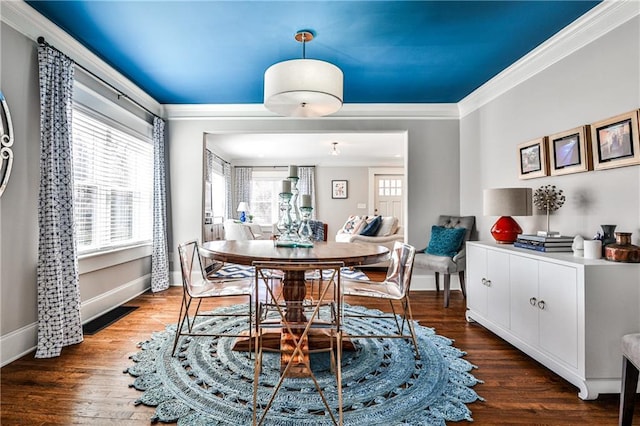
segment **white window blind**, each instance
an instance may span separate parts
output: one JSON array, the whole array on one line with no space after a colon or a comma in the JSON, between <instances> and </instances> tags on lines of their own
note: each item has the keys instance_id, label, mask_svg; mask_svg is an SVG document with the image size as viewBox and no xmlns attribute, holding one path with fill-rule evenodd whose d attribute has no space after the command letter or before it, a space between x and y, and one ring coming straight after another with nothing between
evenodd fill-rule
<instances>
[{"instance_id":1,"label":"white window blind","mask_svg":"<svg viewBox=\"0 0 640 426\"><path fill-rule=\"evenodd\" d=\"M258 170L254 169L252 173L252 182L250 206L250 212L254 217L253 221L261 225L267 226L278 222L279 214L279 193L282 188L282 180L287 178L287 170L269 171Z\"/></svg>"},{"instance_id":2,"label":"white window blind","mask_svg":"<svg viewBox=\"0 0 640 426\"><path fill-rule=\"evenodd\" d=\"M72 124L73 124L74 207L78 253L84 254L150 242L152 235L153 152L151 141L124 132L109 124L107 120L100 120L78 108L74 108Z\"/></svg>"}]
</instances>

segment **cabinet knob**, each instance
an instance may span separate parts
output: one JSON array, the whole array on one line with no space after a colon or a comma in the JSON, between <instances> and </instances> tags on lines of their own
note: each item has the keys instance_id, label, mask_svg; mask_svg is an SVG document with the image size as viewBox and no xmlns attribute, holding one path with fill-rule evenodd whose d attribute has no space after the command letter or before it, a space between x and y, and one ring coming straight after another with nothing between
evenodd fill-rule
<instances>
[{"instance_id":1,"label":"cabinet knob","mask_svg":"<svg viewBox=\"0 0 640 426\"><path fill-rule=\"evenodd\" d=\"M544 300L540 300L538 303L538 307L542 310L546 309L545 308L545 304Z\"/></svg>"},{"instance_id":2,"label":"cabinet knob","mask_svg":"<svg viewBox=\"0 0 640 426\"><path fill-rule=\"evenodd\" d=\"M486 284L484 284L488 287L490 287L492 283L491 280L486 280Z\"/></svg>"},{"instance_id":3,"label":"cabinet knob","mask_svg":"<svg viewBox=\"0 0 640 426\"><path fill-rule=\"evenodd\" d=\"M529 302L532 306L536 306L537 302L537 299L535 297L531 297L529 300Z\"/></svg>"},{"instance_id":4,"label":"cabinet knob","mask_svg":"<svg viewBox=\"0 0 640 426\"><path fill-rule=\"evenodd\" d=\"M487 280L484 278L482 278L481 283L486 286L486 284Z\"/></svg>"}]
</instances>

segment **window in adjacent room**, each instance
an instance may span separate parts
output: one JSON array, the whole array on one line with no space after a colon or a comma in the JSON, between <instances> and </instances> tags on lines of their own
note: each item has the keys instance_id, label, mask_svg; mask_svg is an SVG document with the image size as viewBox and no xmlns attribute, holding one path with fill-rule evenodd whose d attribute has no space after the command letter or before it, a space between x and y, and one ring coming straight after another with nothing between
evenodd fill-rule
<instances>
[{"instance_id":1,"label":"window in adjacent room","mask_svg":"<svg viewBox=\"0 0 640 426\"><path fill-rule=\"evenodd\" d=\"M72 123L73 127L74 207L78 254L85 254L141 244L150 242L152 235L153 158L153 147L150 139L130 132L110 120L79 106L74 106Z\"/></svg>"},{"instance_id":2,"label":"window in adjacent room","mask_svg":"<svg viewBox=\"0 0 640 426\"><path fill-rule=\"evenodd\" d=\"M284 169L280 170L261 170L254 168L252 174L252 179L251 198L249 206L251 215L253 215L253 222L257 223L263 226L270 226L278 222L279 212L279 194L282 189L282 180L287 178L288 171Z\"/></svg>"}]
</instances>

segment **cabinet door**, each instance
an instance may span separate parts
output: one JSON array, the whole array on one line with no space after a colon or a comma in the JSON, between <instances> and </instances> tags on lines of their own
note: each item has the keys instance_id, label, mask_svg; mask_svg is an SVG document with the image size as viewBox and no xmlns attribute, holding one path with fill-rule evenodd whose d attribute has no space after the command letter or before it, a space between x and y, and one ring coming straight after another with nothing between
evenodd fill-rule
<instances>
[{"instance_id":1,"label":"cabinet door","mask_svg":"<svg viewBox=\"0 0 640 426\"><path fill-rule=\"evenodd\" d=\"M513 333L524 340L538 346L538 337L539 327L538 323L539 309L537 304L538 300L538 261L533 259L512 255L510 258L510 278L511 302L510 309L511 329Z\"/></svg>"},{"instance_id":2,"label":"cabinet door","mask_svg":"<svg viewBox=\"0 0 640 426\"><path fill-rule=\"evenodd\" d=\"M487 250L487 277L489 281L487 283L487 317L496 323L506 328L509 328L510 319L509 260L509 254L492 250Z\"/></svg>"},{"instance_id":3,"label":"cabinet door","mask_svg":"<svg viewBox=\"0 0 640 426\"><path fill-rule=\"evenodd\" d=\"M578 326L577 285L577 270L572 267L543 262L539 263L539 304L543 303L539 311L539 324L540 328L539 339L540 347L573 367L577 369L577 357L578 349L577 344Z\"/></svg>"},{"instance_id":4,"label":"cabinet door","mask_svg":"<svg viewBox=\"0 0 640 426\"><path fill-rule=\"evenodd\" d=\"M467 304L468 308L473 310L484 316L487 311L487 288L485 284L487 277L487 250L483 248L471 245L467 245L467 293Z\"/></svg>"}]
</instances>

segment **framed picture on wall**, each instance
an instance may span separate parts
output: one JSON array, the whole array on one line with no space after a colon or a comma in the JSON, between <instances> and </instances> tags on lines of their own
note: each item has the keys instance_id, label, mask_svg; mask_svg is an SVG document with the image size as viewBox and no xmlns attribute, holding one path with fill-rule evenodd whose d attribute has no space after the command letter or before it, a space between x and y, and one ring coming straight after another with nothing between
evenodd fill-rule
<instances>
[{"instance_id":1,"label":"framed picture on wall","mask_svg":"<svg viewBox=\"0 0 640 426\"><path fill-rule=\"evenodd\" d=\"M599 170L640 164L640 140L638 134L640 130L638 123L638 110L623 114L591 124L591 134L593 149L593 153L594 169Z\"/></svg>"},{"instance_id":2,"label":"framed picture on wall","mask_svg":"<svg viewBox=\"0 0 640 426\"><path fill-rule=\"evenodd\" d=\"M547 138L543 137L524 143L518 145L519 175L519 179L527 179L548 176L547 148L546 139Z\"/></svg>"},{"instance_id":3,"label":"framed picture on wall","mask_svg":"<svg viewBox=\"0 0 640 426\"><path fill-rule=\"evenodd\" d=\"M332 199L344 199L348 198L348 189L347 180L332 180Z\"/></svg>"},{"instance_id":4,"label":"framed picture on wall","mask_svg":"<svg viewBox=\"0 0 640 426\"><path fill-rule=\"evenodd\" d=\"M583 126L555 134L548 137L550 162L550 175L554 176L587 171L592 169L589 126Z\"/></svg>"}]
</instances>

